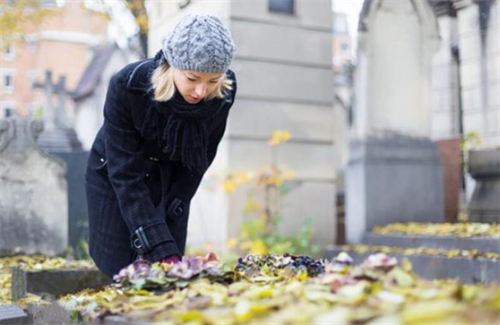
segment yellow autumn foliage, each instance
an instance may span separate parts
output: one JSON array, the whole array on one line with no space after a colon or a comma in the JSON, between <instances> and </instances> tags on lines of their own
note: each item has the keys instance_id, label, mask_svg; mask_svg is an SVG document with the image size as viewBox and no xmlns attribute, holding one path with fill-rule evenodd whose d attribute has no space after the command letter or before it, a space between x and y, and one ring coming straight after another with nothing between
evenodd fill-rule
<instances>
[{"instance_id":1,"label":"yellow autumn foliage","mask_svg":"<svg viewBox=\"0 0 500 325\"><path fill-rule=\"evenodd\" d=\"M424 223L410 222L408 223L396 223L383 226L375 226L373 231L374 233L384 235L398 233L409 235L449 236L455 236L464 238L469 237L487 236L492 237L500 237L500 224L476 223L469 222L461 223Z\"/></svg>"},{"instance_id":2,"label":"yellow autumn foliage","mask_svg":"<svg viewBox=\"0 0 500 325\"><path fill-rule=\"evenodd\" d=\"M291 139L291 135L289 131L285 130L274 130L272 134L268 141L268 144L272 146L276 146L280 144L288 141Z\"/></svg>"}]
</instances>

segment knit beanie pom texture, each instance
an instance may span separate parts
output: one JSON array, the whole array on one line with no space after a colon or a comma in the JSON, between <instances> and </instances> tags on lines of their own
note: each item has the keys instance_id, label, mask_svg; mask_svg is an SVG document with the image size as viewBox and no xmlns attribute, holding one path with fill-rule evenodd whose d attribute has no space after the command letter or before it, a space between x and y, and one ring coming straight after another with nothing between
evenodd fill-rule
<instances>
[{"instance_id":1,"label":"knit beanie pom texture","mask_svg":"<svg viewBox=\"0 0 500 325\"><path fill-rule=\"evenodd\" d=\"M202 73L221 73L226 72L234 57L236 47L229 31L224 25L218 17L206 14L190 14L181 19L171 32L164 37L162 50L165 56L170 65L178 69L196 71Z\"/></svg>"}]
</instances>

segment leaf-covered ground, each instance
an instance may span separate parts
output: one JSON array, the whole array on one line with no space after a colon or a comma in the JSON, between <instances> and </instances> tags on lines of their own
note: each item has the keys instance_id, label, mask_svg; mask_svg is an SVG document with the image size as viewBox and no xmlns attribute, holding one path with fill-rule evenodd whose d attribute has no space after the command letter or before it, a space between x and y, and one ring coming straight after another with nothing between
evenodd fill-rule
<instances>
[{"instance_id":1,"label":"leaf-covered ground","mask_svg":"<svg viewBox=\"0 0 500 325\"><path fill-rule=\"evenodd\" d=\"M213 253L203 257L187 257L179 264L174 265L137 261L124 269L115 276L116 283L101 290L88 290L60 298L59 302L68 309L74 311L74 320L90 321L110 315L120 315L132 321L157 322L163 324L391 324L500 324L500 284L476 285L464 285L457 281L427 281L419 278L413 274L409 260L399 261L382 253L372 255L361 265L352 265L352 259L344 252L332 260L317 260L306 256L276 255L255 256L250 255L240 259L235 267L224 265ZM10 303L10 268L19 266L29 269L51 269L93 267L92 263L37 256L33 257L16 257L0 259L0 304ZM30 295L17 304L45 303L40 297Z\"/></svg>"},{"instance_id":2,"label":"leaf-covered ground","mask_svg":"<svg viewBox=\"0 0 500 325\"><path fill-rule=\"evenodd\" d=\"M413 235L449 236L466 237L478 237L482 236L495 237L500 237L500 224L472 223L412 223L396 223L383 226L375 226L373 230L374 233L382 235L398 233L402 234Z\"/></svg>"},{"instance_id":3,"label":"leaf-covered ground","mask_svg":"<svg viewBox=\"0 0 500 325\"><path fill-rule=\"evenodd\" d=\"M240 260L234 269L226 269L214 256L185 258L180 265L155 264L139 261L126 268L115 277L117 284L100 291L87 291L64 297L61 301L67 308L79 311L74 317L89 320L114 314L123 316L133 321L149 321L167 324L393 324L500 324L500 288L499 284L481 285L464 285L456 281L426 281L418 278L411 272L411 264L406 260L398 265L397 260L382 253L371 255L362 265L352 266L350 257L343 253L330 261L315 260L307 257L286 256L248 256Z\"/></svg>"},{"instance_id":4,"label":"leaf-covered ground","mask_svg":"<svg viewBox=\"0 0 500 325\"><path fill-rule=\"evenodd\" d=\"M461 257L475 259L480 258L494 260L500 260L500 254L493 252L483 252L476 250L452 250L432 248L425 247L409 248L388 246L366 245L343 245L341 250L356 252L362 254L368 252L382 252L388 254L399 254L409 256L416 255L439 256L452 258L455 257Z\"/></svg>"}]
</instances>

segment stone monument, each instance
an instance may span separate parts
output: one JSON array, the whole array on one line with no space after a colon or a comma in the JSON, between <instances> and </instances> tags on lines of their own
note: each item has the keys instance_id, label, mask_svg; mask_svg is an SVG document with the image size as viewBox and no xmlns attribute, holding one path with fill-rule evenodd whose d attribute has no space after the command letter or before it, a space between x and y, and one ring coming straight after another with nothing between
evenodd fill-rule
<instances>
[{"instance_id":1,"label":"stone monument","mask_svg":"<svg viewBox=\"0 0 500 325\"><path fill-rule=\"evenodd\" d=\"M356 77L353 136L350 145L350 157L346 172L346 238L349 243L360 243L366 233L375 225L382 225L397 222L444 222L443 176L437 146L429 140L430 132L430 73L432 56L437 47L439 38L436 18L428 1L410 1L366 0L360 16L359 32L358 66Z\"/></svg>"},{"instance_id":2,"label":"stone monument","mask_svg":"<svg viewBox=\"0 0 500 325\"><path fill-rule=\"evenodd\" d=\"M68 207L67 184L65 177L66 168L65 163L43 152L36 143L37 138L43 130L43 122L39 120L9 118L0 121L0 255L18 252L29 253L42 253L48 255L53 255L61 253L67 248L68 234Z\"/></svg>"},{"instance_id":3,"label":"stone monument","mask_svg":"<svg viewBox=\"0 0 500 325\"><path fill-rule=\"evenodd\" d=\"M62 160L66 163L68 171L66 175L66 180L68 185L69 223L69 244L74 248L76 255L84 257L79 253L84 253L80 245L82 241L86 239L88 231L87 212L84 184L84 176L88 153L82 149L82 145L78 138L76 133L69 120L66 112L67 108L66 104L68 97L72 93L67 89L65 76L59 76L57 83L53 81L52 73L50 70L45 72L45 80L41 83L35 83L32 87L42 89L45 96L44 112L43 117L45 125L45 130L40 135L38 143L41 148L48 153ZM55 96L56 103L52 102Z\"/></svg>"},{"instance_id":4,"label":"stone monument","mask_svg":"<svg viewBox=\"0 0 500 325\"><path fill-rule=\"evenodd\" d=\"M46 71L45 76L45 81L42 83L34 83L33 88L42 88L45 95L45 101L43 115L45 126L44 130L40 136L38 142L41 148L48 152L71 152L77 150L81 150L82 147L73 128L69 127L66 111L65 103L69 93L66 88L66 80L65 76L60 76L57 83L52 82L52 71ZM53 105L53 98L56 94L58 102L57 105Z\"/></svg>"}]
</instances>

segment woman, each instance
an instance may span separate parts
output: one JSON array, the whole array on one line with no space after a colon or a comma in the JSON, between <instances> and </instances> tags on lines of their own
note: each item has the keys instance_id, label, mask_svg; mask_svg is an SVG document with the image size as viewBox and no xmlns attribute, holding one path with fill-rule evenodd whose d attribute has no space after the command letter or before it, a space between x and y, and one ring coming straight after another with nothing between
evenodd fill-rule
<instances>
[{"instance_id":1,"label":"woman","mask_svg":"<svg viewBox=\"0 0 500 325\"><path fill-rule=\"evenodd\" d=\"M235 46L227 29L217 17L203 14L194 14L184 17L164 39L162 48L154 58L130 64L114 75L110 82L104 108L104 123L97 135L90 153L86 174L86 187L89 218L89 245L90 253L96 264L107 275L112 276L137 258L143 258L150 261L178 262L184 253L186 240L190 202L200 184L203 176L215 157L218 144L223 136L230 108L233 104L236 92L235 74L228 68L234 56Z\"/></svg>"}]
</instances>

